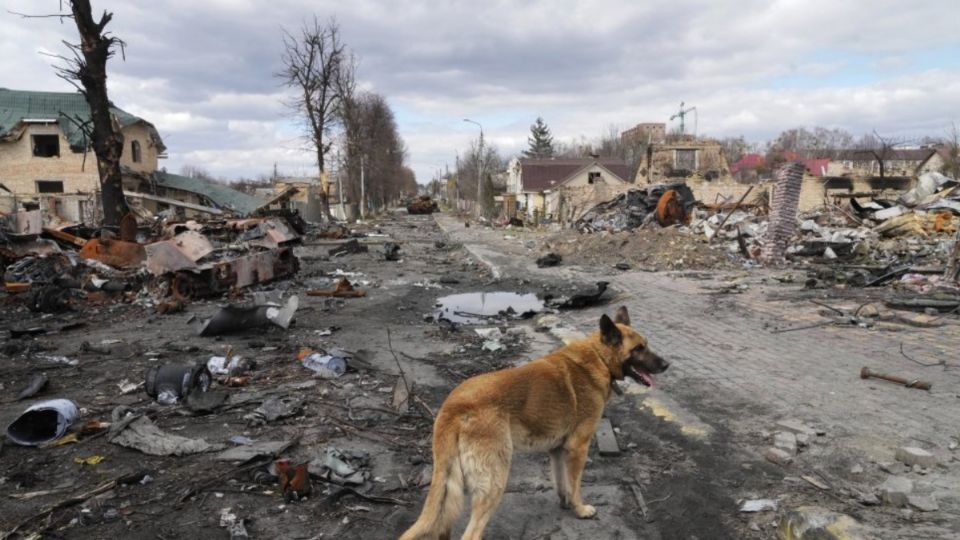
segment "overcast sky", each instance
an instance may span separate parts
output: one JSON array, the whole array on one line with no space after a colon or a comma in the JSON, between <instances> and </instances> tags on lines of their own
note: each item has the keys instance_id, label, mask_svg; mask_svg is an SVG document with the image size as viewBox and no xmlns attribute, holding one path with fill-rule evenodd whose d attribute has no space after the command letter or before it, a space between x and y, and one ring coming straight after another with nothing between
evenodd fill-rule
<instances>
[{"instance_id":1,"label":"overcast sky","mask_svg":"<svg viewBox=\"0 0 960 540\"><path fill-rule=\"evenodd\" d=\"M285 90L272 75L279 67L282 28L296 29L305 18L337 16L345 41L360 58L360 84L385 95L395 111L417 180L424 183L479 134L476 126L462 121L466 116L480 122L488 139L507 156L524 149L531 122L542 115L557 139L594 138L613 124L625 129L639 122L666 121L682 101L697 108L698 133L715 136L742 135L753 141L765 140L790 127L818 125L908 137L943 134L952 121L960 121L960 38L956 0L885 1L881 0L692 0L503 2L382 0L322 1L276 0L93 0L95 13L106 8L116 15L108 28L127 43L125 61L117 57L108 65L110 95L115 104L156 124L170 153L163 165L175 173L189 163L225 177L268 175L276 161L282 174L314 174L295 123L283 105ZM58 0L4 0L0 20L0 87L71 92L72 87L55 76L48 53L66 54L61 40L77 40L72 21L20 18L5 12L54 13Z\"/></svg>"}]
</instances>

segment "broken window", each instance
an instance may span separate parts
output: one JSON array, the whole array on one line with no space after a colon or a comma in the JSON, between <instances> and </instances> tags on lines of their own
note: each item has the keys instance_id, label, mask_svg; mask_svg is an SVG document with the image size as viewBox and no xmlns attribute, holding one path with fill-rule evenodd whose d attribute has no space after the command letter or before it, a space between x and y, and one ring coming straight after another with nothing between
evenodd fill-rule
<instances>
[{"instance_id":1,"label":"broken window","mask_svg":"<svg viewBox=\"0 0 960 540\"><path fill-rule=\"evenodd\" d=\"M131 142L131 158L134 163L140 163L142 158L141 157L141 147L139 141L135 140Z\"/></svg>"},{"instance_id":2,"label":"broken window","mask_svg":"<svg viewBox=\"0 0 960 540\"><path fill-rule=\"evenodd\" d=\"M64 188L63 181L43 180L36 180L37 193L64 193Z\"/></svg>"},{"instance_id":3,"label":"broken window","mask_svg":"<svg viewBox=\"0 0 960 540\"><path fill-rule=\"evenodd\" d=\"M600 172L588 172L588 184L601 183L603 182L602 177Z\"/></svg>"},{"instance_id":4,"label":"broken window","mask_svg":"<svg viewBox=\"0 0 960 540\"><path fill-rule=\"evenodd\" d=\"M696 164L696 149L679 149L675 151L675 169L680 170L693 171L697 169Z\"/></svg>"},{"instance_id":5,"label":"broken window","mask_svg":"<svg viewBox=\"0 0 960 540\"><path fill-rule=\"evenodd\" d=\"M59 157L59 135L32 135L33 149L33 155L37 157Z\"/></svg>"}]
</instances>

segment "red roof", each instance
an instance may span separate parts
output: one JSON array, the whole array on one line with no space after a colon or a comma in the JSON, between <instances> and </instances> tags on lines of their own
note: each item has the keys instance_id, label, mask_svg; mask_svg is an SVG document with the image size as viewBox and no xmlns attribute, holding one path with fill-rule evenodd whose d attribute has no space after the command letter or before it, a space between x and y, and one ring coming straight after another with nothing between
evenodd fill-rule
<instances>
[{"instance_id":1,"label":"red roof","mask_svg":"<svg viewBox=\"0 0 960 540\"><path fill-rule=\"evenodd\" d=\"M629 166L624 160L602 158L598 159L586 158L579 159L520 159L522 190L526 192L541 192L556 188L580 170L595 163L609 170L618 179L625 182L629 182L630 171Z\"/></svg>"},{"instance_id":2,"label":"red roof","mask_svg":"<svg viewBox=\"0 0 960 540\"><path fill-rule=\"evenodd\" d=\"M765 158L758 154L745 154L738 160L729 166L729 168L731 173L736 173L742 170L753 170L765 166Z\"/></svg>"},{"instance_id":3,"label":"red roof","mask_svg":"<svg viewBox=\"0 0 960 540\"><path fill-rule=\"evenodd\" d=\"M807 172L814 177L822 177L831 160L829 159L807 159L802 162Z\"/></svg>"}]
</instances>

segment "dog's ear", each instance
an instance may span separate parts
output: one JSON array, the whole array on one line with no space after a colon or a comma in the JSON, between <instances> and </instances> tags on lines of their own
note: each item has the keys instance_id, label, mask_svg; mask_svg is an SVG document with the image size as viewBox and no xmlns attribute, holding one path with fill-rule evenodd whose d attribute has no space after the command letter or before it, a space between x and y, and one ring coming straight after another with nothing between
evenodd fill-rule
<instances>
[{"instance_id":1,"label":"dog's ear","mask_svg":"<svg viewBox=\"0 0 960 540\"><path fill-rule=\"evenodd\" d=\"M617 311L614 318L614 323L630 326L630 318L626 306L621 306Z\"/></svg>"},{"instance_id":2,"label":"dog's ear","mask_svg":"<svg viewBox=\"0 0 960 540\"><path fill-rule=\"evenodd\" d=\"M619 347L622 343L622 334L620 330L612 320L605 314L600 317L600 325L601 341L605 344L611 347Z\"/></svg>"}]
</instances>

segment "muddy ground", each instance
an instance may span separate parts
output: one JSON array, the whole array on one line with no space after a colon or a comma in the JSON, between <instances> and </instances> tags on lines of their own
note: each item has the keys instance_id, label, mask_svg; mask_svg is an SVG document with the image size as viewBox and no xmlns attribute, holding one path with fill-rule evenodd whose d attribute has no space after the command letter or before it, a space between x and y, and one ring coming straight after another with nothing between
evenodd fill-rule
<instances>
[{"instance_id":1,"label":"muddy ground","mask_svg":"<svg viewBox=\"0 0 960 540\"><path fill-rule=\"evenodd\" d=\"M80 304L73 313L41 317L27 310L21 297L0 296L0 325L6 328L37 326L53 329L75 321L84 326L32 337L4 338L0 355L0 421L5 427L29 404L56 397L73 399L83 410L78 426L90 420L111 421L119 406L148 417L165 432L230 448L244 447L230 438L289 442L287 450L246 461L218 461L219 450L183 456L153 456L111 443L108 430L79 436L78 442L43 448L4 445L0 454L0 531L16 530L24 537L39 530L54 538L229 538L220 516L225 512L243 520L251 538L394 538L413 522L421 507L429 480L431 417L451 389L468 376L536 358L560 345L560 340L537 326L536 318L489 322L503 330L498 350L470 328L448 324L433 315L437 297L465 292L498 291L559 295L590 284L566 281L492 280L488 269L443 235L432 218L400 213L363 227L369 252L329 258L330 242L311 238L298 250L303 266L296 278L262 287L300 296L295 324L286 331L273 327L213 338L195 336L186 320L212 314L224 300L191 303L184 312L159 317L152 308L122 303L94 306ZM507 494L487 533L488 538L532 539L537 538L771 538L772 516L736 514L739 494L765 492L783 483L783 470L742 449L763 445L763 434L746 441L723 430L725 411L738 406L701 397L698 412L718 430L707 441L683 436L678 427L623 399L612 399L607 415L617 427L622 456L600 457L594 444L584 478L584 493L600 512L597 520L579 520L560 507L550 485L546 456L519 456L514 461ZM246 386L228 387L215 383L211 390L228 394L225 404L204 415L181 405L159 406L140 389L123 395L119 383L140 383L148 367L170 363L195 363L229 349L257 363ZM323 456L327 448L369 453L369 480L350 488L317 478L307 500L288 502L281 497L269 465L278 456L299 464ZM352 371L334 380L317 378L296 360L301 348L343 348L355 354ZM344 273L368 295L362 298L334 299L305 296L306 289L330 286L333 274ZM270 397L302 403L294 415L263 423L249 416ZM41 394L21 402L12 401L31 375L42 370L51 382ZM399 413L390 405L401 371L416 395L407 411ZM387 239L402 243L402 261L385 261L379 247ZM77 365L50 363L50 356L65 356ZM92 456L103 456L95 466L74 462ZM637 499L636 487L645 497L646 516ZM517 242L517 252L534 250Z\"/></svg>"}]
</instances>

